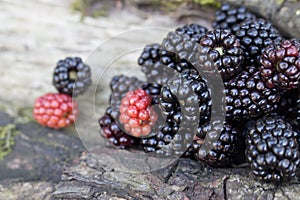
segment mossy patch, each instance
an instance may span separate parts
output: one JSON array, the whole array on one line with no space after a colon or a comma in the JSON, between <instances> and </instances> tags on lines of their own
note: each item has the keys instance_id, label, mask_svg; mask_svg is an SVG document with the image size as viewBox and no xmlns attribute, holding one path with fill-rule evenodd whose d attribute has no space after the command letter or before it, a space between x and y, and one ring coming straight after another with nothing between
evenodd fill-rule
<instances>
[{"instance_id":1,"label":"mossy patch","mask_svg":"<svg viewBox=\"0 0 300 200\"><path fill-rule=\"evenodd\" d=\"M20 123L24 124L26 123L33 122L34 120L32 112L33 112L33 107L22 107L17 109L17 113L18 117L16 119L16 123Z\"/></svg>"},{"instance_id":2,"label":"mossy patch","mask_svg":"<svg viewBox=\"0 0 300 200\"><path fill-rule=\"evenodd\" d=\"M11 153L12 149L12 148L14 144L15 143L14 138L16 135L18 133L14 124L8 124L4 126L0 126L0 160L1 160L10 153Z\"/></svg>"}]
</instances>

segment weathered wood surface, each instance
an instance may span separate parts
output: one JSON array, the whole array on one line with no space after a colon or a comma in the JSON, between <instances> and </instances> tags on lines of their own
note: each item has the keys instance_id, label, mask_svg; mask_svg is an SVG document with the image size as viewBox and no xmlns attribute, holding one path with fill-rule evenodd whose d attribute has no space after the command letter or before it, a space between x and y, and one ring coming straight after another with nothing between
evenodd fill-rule
<instances>
[{"instance_id":1,"label":"weathered wood surface","mask_svg":"<svg viewBox=\"0 0 300 200\"><path fill-rule=\"evenodd\" d=\"M216 169L205 166L201 163L187 159L182 158L167 168L151 173L139 174L134 174L114 171L97 164L97 161L89 155L83 155L79 160L78 164L66 169L56 190L53 194L55 198L60 199L115 199L126 199L159 200L163 199L176 200L199 200L216 199L220 200L231 199L259 199L263 200L276 199L299 199L300 193L300 186L299 181L295 181L286 185L279 186L257 182L249 173L249 168L221 169Z\"/></svg>"}]
</instances>

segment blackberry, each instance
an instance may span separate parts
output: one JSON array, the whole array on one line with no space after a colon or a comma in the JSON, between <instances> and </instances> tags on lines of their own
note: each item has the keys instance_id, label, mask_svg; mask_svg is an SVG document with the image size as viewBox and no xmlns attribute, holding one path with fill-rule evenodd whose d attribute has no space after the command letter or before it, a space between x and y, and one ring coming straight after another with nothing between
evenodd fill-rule
<instances>
[{"instance_id":1,"label":"blackberry","mask_svg":"<svg viewBox=\"0 0 300 200\"><path fill-rule=\"evenodd\" d=\"M198 74L195 70L186 70L176 76L162 88L162 92L160 98L160 106L162 111L162 115L165 116L166 123L162 129L154 137L142 139L142 145L146 147L146 151L156 151L156 153L166 155L182 155L188 148L191 144L194 135L197 131L198 126L202 125L210 119L211 104L210 95L205 81Z\"/></svg>"},{"instance_id":2,"label":"blackberry","mask_svg":"<svg viewBox=\"0 0 300 200\"><path fill-rule=\"evenodd\" d=\"M175 32L180 35L187 35L190 39L191 41L199 43L201 39L207 32L208 31L207 28L204 27L200 25L196 24L188 24L190 25L185 25L176 29Z\"/></svg>"},{"instance_id":3,"label":"blackberry","mask_svg":"<svg viewBox=\"0 0 300 200\"><path fill-rule=\"evenodd\" d=\"M121 122L128 134L135 136L135 137L148 136L150 135L152 127L155 123L158 118L156 112L152 108L151 101L152 97L144 90L140 89L135 89L137 90L127 92L125 97L122 100L120 107L120 114L119 121Z\"/></svg>"},{"instance_id":4,"label":"blackberry","mask_svg":"<svg viewBox=\"0 0 300 200\"><path fill-rule=\"evenodd\" d=\"M78 105L69 95L57 93L48 93L36 99L35 103L34 104L33 115L36 121L40 124L51 128L58 129L66 127L74 123L78 116L79 111L78 109Z\"/></svg>"},{"instance_id":5,"label":"blackberry","mask_svg":"<svg viewBox=\"0 0 300 200\"><path fill-rule=\"evenodd\" d=\"M161 46L158 44L149 44L144 48L142 53L141 54L138 59L138 63L141 67L141 71L145 74L147 81L148 82L154 82L160 84L162 84L167 81L168 77L173 73L172 70L167 67L161 62L161 57L164 61L166 59L174 62L175 61L173 55L169 56L170 55L162 55L160 51L161 51Z\"/></svg>"},{"instance_id":6,"label":"blackberry","mask_svg":"<svg viewBox=\"0 0 300 200\"><path fill-rule=\"evenodd\" d=\"M286 122L280 117L265 117L256 121L255 121L248 124L246 130L247 137L246 142L247 149L246 150L246 158L249 163L254 175L260 178L265 181L275 181L277 182L293 178L294 177L300 162L300 157L298 144L296 138L297 134L292 128L290 124Z\"/></svg>"},{"instance_id":7,"label":"blackberry","mask_svg":"<svg viewBox=\"0 0 300 200\"><path fill-rule=\"evenodd\" d=\"M171 50L165 47L168 45L166 39L162 43L162 45L156 44L151 44L146 46L138 59L138 63L141 67L142 72L144 73L146 77L148 82L155 82L160 84L164 84L168 79L174 76L175 71L179 72L186 68L191 66L189 64L178 56L178 52L173 49ZM199 42L202 37L204 36L207 31L206 27L196 24L190 24L182 27L177 28L174 32L171 32L167 35L176 35L180 37L184 37L186 41Z\"/></svg>"},{"instance_id":8,"label":"blackberry","mask_svg":"<svg viewBox=\"0 0 300 200\"><path fill-rule=\"evenodd\" d=\"M256 19L256 15L249 11L244 7L236 7L229 4L223 4L220 9L216 11L215 15L215 19L212 25L214 29L230 29L235 32L239 28L239 24L245 20L246 19Z\"/></svg>"},{"instance_id":9,"label":"blackberry","mask_svg":"<svg viewBox=\"0 0 300 200\"><path fill-rule=\"evenodd\" d=\"M241 72L244 59L244 54L239 42L236 38L231 32L230 30L226 29L215 29L217 30L210 31L202 38L200 42L199 60L200 67L206 70L210 70L212 71L214 67L217 68L223 79L223 80L227 80L235 75L239 74Z\"/></svg>"},{"instance_id":10,"label":"blackberry","mask_svg":"<svg viewBox=\"0 0 300 200\"><path fill-rule=\"evenodd\" d=\"M267 86L271 88L275 88L275 87L279 88L283 90L287 90L294 89L299 87L300 71L300 45L295 41L284 40L279 44L273 44L266 47L262 53L262 55L260 58L260 68L263 79L267 82Z\"/></svg>"},{"instance_id":11,"label":"blackberry","mask_svg":"<svg viewBox=\"0 0 300 200\"><path fill-rule=\"evenodd\" d=\"M122 75L118 76L113 77L110 83L110 87L112 91L112 93L110 97L111 115L114 119L118 119L119 117L119 111L122 99L124 98L127 92L135 90L143 84L144 83L137 78L135 77L129 77Z\"/></svg>"},{"instance_id":12,"label":"blackberry","mask_svg":"<svg viewBox=\"0 0 300 200\"><path fill-rule=\"evenodd\" d=\"M262 52L264 48L271 44L275 43L279 43L282 39L282 38L278 31L270 22L260 18L258 19L247 19L241 23L239 27L234 33L239 41L244 51L245 59L245 61L249 64L257 63Z\"/></svg>"},{"instance_id":13,"label":"blackberry","mask_svg":"<svg viewBox=\"0 0 300 200\"><path fill-rule=\"evenodd\" d=\"M112 110L110 106L106 111L104 115L99 119L99 124L102 130L102 132L103 136L107 138L112 144L121 148L130 147L138 143L138 138L133 137L129 135L120 129L117 123L112 115L111 116Z\"/></svg>"},{"instance_id":14,"label":"blackberry","mask_svg":"<svg viewBox=\"0 0 300 200\"><path fill-rule=\"evenodd\" d=\"M279 93L277 89L269 89L266 84L262 79L261 75L259 71L256 67L252 66L248 66L245 71L244 71L236 77L224 83L225 87L226 101L226 116L228 121L242 121L248 119L260 117L264 115L277 109L277 105L280 99Z\"/></svg>"},{"instance_id":15,"label":"blackberry","mask_svg":"<svg viewBox=\"0 0 300 200\"><path fill-rule=\"evenodd\" d=\"M192 146L195 153L195 157L199 160L204 161L205 163L214 167L231 167L243 163L245 160L244 154L240 153L245 151L245 138L241 131L226 122L224 123L218 119L210 123L208 123L201 127L201 131L198 133L197 137L194 141ZM205 140L209 140L209 138L214 138L217 133L220 133L218 140L212 143L212 148L209 150L201 149L201 148Z\"/></svg>"},{"instance_id":16,"label":"blackberry","mask_svg":"<svg viewBox=\"0 0 300 200\"><path fill-rule=\"evenodd\" d=\"M54 70L53 79L53 84L60 93L62 93L67 94L71 96L73 95L74 97L85 92L87 88L91 85L91 73L90 68L88 65L84 64L81 58L77 57L71 58L72 57L67 57L66 59L58 61L58 62Z\"/></svg>"}]
</instances>

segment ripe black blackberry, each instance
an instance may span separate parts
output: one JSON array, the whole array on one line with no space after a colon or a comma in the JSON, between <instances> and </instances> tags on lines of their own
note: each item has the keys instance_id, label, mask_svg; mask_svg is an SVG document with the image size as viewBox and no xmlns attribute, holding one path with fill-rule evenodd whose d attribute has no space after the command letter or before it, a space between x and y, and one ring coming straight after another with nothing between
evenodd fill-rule
<instances>
[{"instance_id":1,"label":"ripe black blackberry","mask_svg":"<svg viewBox=\"0 0 300 200\"><path fill-rule=\"evenodd\" d=\"M242 132L228 123L227 122L223 123L222 121L217 119L218 120L206 124L200 128L200 131L197 136L193 143L192 147L195 152L196 159L201 160L210 165L214 167L231 167L243 163L245 159L243 152L245 151L245 138L242 133ZM207 149L201 148L205 140L209 140L210 138L214 138L216 134L220 134L219 139L211 143L213 149Z\"/></svg>"},{"instance_id":2,"label":"ripe black blackberry","mask_svg":"<svg viewBox=\"0 0 300 200\"><path fill-rule=\"evenodd\" d=\"M60 93L62 93L67 94L71 96L73 95L74 97L85 92L87 88L91 85L91 73L90 68L88 65L84 64L81 58L77 57L71 58L72 57L67 57L67 58L63 60L59 60L56 67L55 66L53 77L53 84Z\"/></svg>"},{"instance_id":3,"label":"ripe black blackberry","mask_svg":"<svg viewBox=\"0 0 300 200\"><path fill-rule=\"evenodd\" d=\"M140 139L131 136L127 134L119 128L118 124L117 123L112 115L111 116L112 110L110 106L106 111L104 115L99 119L99 124L102 130L102 132L103 136L107 138L112 144L121 148L130 147L135 145L138 144L139 140Z\"/></svg>"},{"instance_id":4,"label":"ripe black blackberry","mask_svg":"<svg viewBox=\"0 0 300 200\"><path fill-rule=\"evenodd\" d=\"M265 181L274 181L278 182L290 179L294 177L300 162L300 158L299 147L296 139L297 133L292 129L291 125L279 117L265 117L254 122L249 123L246 130L247 137L246 142L247 149L246 150L246 158L249 163L252 170L254 174L260 178Z\"/></svg>"},{"instance_id":5,"label":"ripe black blackberry","mask_svg":"<svg viewBox=\"0 0 300 200\"><path fill-rule=\"evenodd\" d=\"M266 83L262 80L261 75L259 71L256 67L252 66L248 66L243 72L236 77L224 83L225 87L226 101L226 114L227 120L232 121L241 121L258 117L262 116L277 109L277 105L280 99L280 95L278 89L270 89L266 87Z\"/></svg>"},{"instance_id":6,"label":"ripe black blackberry","mask_svg":"<svg viewBox=\"0 0 300 200\"><path fill-rule=\"evenodd\" d=\"M239 41L244 51L245 59L248 65L249 64L257 63L259 61L259 57L261 54L264 48L271 44L275 43L279 43L282 39L282 37L279 33L278 30L268 21L260 18L258 19L247 19L241 23L239 27L234 33Z\"/></svg>"},{"instance_id":7,"label":"ripe black blackberry","mask_svg":"<svg viewBox=\"0 0 300 200\"><path fill-rule=\"evenodd\" d=\"M278 44L272 44L266 47L262 52L260 59L260 69L263 79L267 82L267 86L271 88L275 88L275 87L279 88L284 91L287 90L298 88L300 83L299 81L300 77L300 47L299 43L295 40L293 41L285 40Z\"/></svg>"},{"instance_id":8,"label":"ripe black blackberry","mask_svg":"<svg viewBox=\"0 0 300 200\"><path fill-rule=\"evenodd\" d=\"M239 27L239 24L245 20L246 19L256 19L256 15L249 11L244 7L236 7L229 4L223 4L220 9L216 11L215 15L215 19L212 25L214 29L230 29L235 32Z\"/></svg>"},{"instance_id":9,"label":"ripe black blackberry","mask_svg":"<svg viewBox=\"0 0 300 200\"><path fill-rule=\"evenodd\" d=\"M239 42L229 29L215 29L217 30L210 31L201 39L200 44L198 59L200 67L207 71L208 70L213 71L215 67L219 72L224 80L227 80L241 72L244 59L244 54Z\"/></svg>"},{"instance_id":10,"label":"ripe black blackberry","mask_svg":"<svg viewBox=\"0 0 300 200\"><path fill-rule=\"evenodd\" d=\"M180 35L187 35L190 39L192 42L196 42L199 43L201 39L207 32L208 31L207 28L202 26L198 24L188 24L190 25L185 25L176 29L175 32Z\"/></svg>"},{"instance_id":11,"label":"ripe black blackberry","mask_svg":"<svg viewBox=\"0 0 300 200\"><path fill-rule=\"evenodd\" d=\"M144 73L146 77L148 82L155 82L159 84L163 84L164 83L175 74L175 71L179 72L188 67L190 67L190 64L184 60L177 54L178 52L173 49L170 52L170 49L165 47L168 46L167 42L164 40L161 45L157 44L151 44L146 46L138 59L138 63L141 67L142 72ZM196 24L191 24L181 27L177 28L174 32L171 32L167 35L176 35L180 37L184 37L186 42L187 41L199 42L204 35L207 31L206 27Z\"/></svg>"}]
</instances>

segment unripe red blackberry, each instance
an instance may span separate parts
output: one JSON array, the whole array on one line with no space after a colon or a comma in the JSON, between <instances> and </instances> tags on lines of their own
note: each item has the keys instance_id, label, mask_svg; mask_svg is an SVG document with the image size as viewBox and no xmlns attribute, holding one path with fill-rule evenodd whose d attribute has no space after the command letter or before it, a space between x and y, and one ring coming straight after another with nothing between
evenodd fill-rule
<instances>
[{"instance_id":1,"label":"unripe red blackberry","mask_svg":"<svg viewBox=\"0 0 300 200\"><path fill-rule=\"evenodd\" d=\"M286 40L278 44L273 44L266 47L262 53L260 60L260 70L263 78L269 88L278 88L282 90L287 90L294 89L299 87L300 71L300 46L297 41L292 41Z\"/></svg>"}]
</instances>

